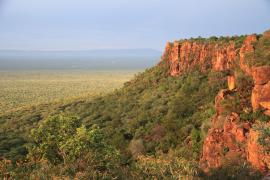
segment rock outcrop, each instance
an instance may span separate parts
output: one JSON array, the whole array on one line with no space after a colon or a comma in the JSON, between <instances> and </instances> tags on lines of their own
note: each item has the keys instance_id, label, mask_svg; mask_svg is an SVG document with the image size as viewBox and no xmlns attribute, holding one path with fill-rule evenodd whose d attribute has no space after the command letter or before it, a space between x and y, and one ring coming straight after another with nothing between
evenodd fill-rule
<instances>
[{"instance_id":1,"label":"rock outcrop","mask_svg":"<svg viewBox=\"0 0 270 180\"><path fill-rule=\"evenodd\" d=\"M256 110L260 108L265 108L266 110L267 108L266 113L269 113L270 109L270 105L269 107L270 101L270 66L263 66L261 67L256 67L252 69L252 75L254 82L255 86L252 92L252 105L254 110Z\"/></svg>"},{"instance_id":2,"label":"rock outcrop","mask_svg":"<svg viewBox=\"0 0 270 180\"><path fill-rule=\"evenodd\" d=\"M247 141L248 132L251 127L250 124L246 123L244 125L240 123L240 118L236 113L232 113L231 115L226 118L224 122L222 127L214 127L209 130L208 135L205 140L202 153L202 157L200 161L201 168L206 172L209 172L210 169L215 168L221 167L226 161L232 161L239 162L243 161L246 157L245 148L240 145Z\"/></svg>"},{"instance_id":3,"label":"rock outcrop","mask_svg":"<svg viewBox=\"0 0 270 180\"><path fill-rule=\"evenodd\" d=\"M262 85L267 84L270 80L270 66L262 66L260 67L254 67L252 70L252 76L254 80L254 84L257 85Z\"/></svg>"},{"instance_id":4,"label":"rock outcrop","mask_svg":"<svg viewBox=\"0 0 270 180\"><path fill-rule=\"evenodd\" d=\"M257 41L257 39L256 35L250 35L249 37L248 35L244 42L240 50L239 57L240 55L240 66L242 70L246 73L250 75L252 72L250 65L250 61L254 61L255 55L254 57L255 49L253 43Z\"/></svg>"},{"instance_id":5,"label":"rock outcrop","mask_svg":"<svg viewBox=\"0 0 270 180\"><path fill-rule=\"evenodd\" d=\"M255 85L255 86L252 92L252 105L254 110L256 110L263 106L265 104L270 101L270 82L266 83L268 84L262 85ZM264 107L267 108L267 107L268 106Z\"/></svg>"},{"instance_id":6,"label":"rock outcrop","mask_svg":"<svg viewBox=\"0 0 270 180\"><path fill-rule=\"evenodd\" d=\"M209 130L207 136L204 141L200 163L202 169L206 172L213 168L217 168L223 166L226 161L233 161L238 162L247 161L262 172L267 173L270 168L270 156L265 154L262 147L258 142L259 134L254 127L256 120L249 122L242 121L239 114L232 112L228 115L224 116L224 108L221 102L226 99L231 98L231 94L238 91L236 76L236 68L238 68L247 76L252 77L254 84L251 96L248 101L252 106L254 112L263 108L266 115L270 116L270 66L267 65L256 67L252 65L255 60L256 48L255 43L259 41L258 36L254 34L246 37L241 46L236 48L235 43L232 41L222 44L210 42L183 41L177 41L173 43L168 43L164 52L163 59L169 66L169 74L172 76L179 76L185 72L197 67L203 72L209 70L227 72L228 89L221 90L216 97L215 102L216 114L212 121L212 126ZM270 42L270 31L266 31L263 36L264 38L269 37Z\"/></svg>"},{"instance_id":7,"label":"rock outcrop","mask_svg":"<svg viewBox=\"0 0 270 180\"><path fill-rule=\"evenodd\" d=\"M236 57L236 53L233 41L227 45L216 45L211 43L207 44L202 44L195 42L184 41L186 42L181 42L167 43L163 57L167 57L165 59L169 65L170 69L170 75L175 76L180 75L184 72L197 66L203 71L207 69L212 68L217 71L224 71L229 69Z\"/></svg>"}]
</instances>

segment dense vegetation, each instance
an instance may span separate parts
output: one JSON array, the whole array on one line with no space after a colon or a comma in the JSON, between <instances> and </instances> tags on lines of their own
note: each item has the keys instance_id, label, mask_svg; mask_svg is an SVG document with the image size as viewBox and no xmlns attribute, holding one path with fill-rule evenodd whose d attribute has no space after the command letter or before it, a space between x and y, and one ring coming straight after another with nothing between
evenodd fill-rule
<instances>
[{"instance_id":1,"label":"dense vegetation","mask_svg":"<svg viewBox=\"0 0 270 180\"><path fill-rule=\"evenodd\" d=\"M8 159L19 161L26 158L26 162L16 166L5 164L15 169L13 175L19 177L29 173L35 176L80 176L86 178L91 176L100 177L135 177L138 173L146 176L157 177L162 173L164 177L171 177L194 176L200 174L195 161L198 161L203 140L210 125L210 120L215 113L213 100L219 89L225 87L225 74L210 71L203 73L196 69L188 72L179 78L168 76L167 64L162 64L137 75L133 80L126 83L123 88L103 97L99 97L93 100L77 101L67 104L40 105L36 107L29 107L23 110L5 114L0 117L1 126L0 130L1 136L1 144L7 143L1 147L0 155ZM106 163L112 164L115 169L107 167ZM99 157L97 163L92 152ZM82 164L87 164L88 169L82 168ZM151 164L154 168L158 165L159 169L151 169ZM106 159L103 164L102 157ZM69 129L67 133L65 129Z\"/></svg>"}]
</instances>

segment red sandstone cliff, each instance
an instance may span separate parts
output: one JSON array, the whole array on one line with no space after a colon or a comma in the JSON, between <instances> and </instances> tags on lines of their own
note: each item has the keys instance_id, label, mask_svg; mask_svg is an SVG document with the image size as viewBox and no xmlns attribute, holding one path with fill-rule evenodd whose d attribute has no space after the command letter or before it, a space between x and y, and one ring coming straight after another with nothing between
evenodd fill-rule
<instances>
[{"instance_id":1,"label":"red sandstone cliff","mask_svg":"<svg viewBox=\"0 0 270 180\"><path fill-rule=\"evenodd\" d=\"M222 115L224 110L221 102L237 90L237 86L235 74L235 64L238 64L240 69L248 76L252 77L254 84L252 91L252 95L249 99L254 112L261 108L265 109L264 113L270 116L270 66L262 66L256 67L250 65L250 61L255 61L255 44L258 40L256 35L251 35L246 37L240 49L235 47L235 43L232 41L228 43L220 44L216 44L212 42L207 43L203 43L192 41L185 41L181 42L167 43L163 58L169 66L169 74L172 76L179 76L183 73L198 66L201 71L205 71L210 69L216 71L229 71L228 76L228 88L220 91L215 100L216 108L216 114L212 121L212 125L204 142L200 163L202 169L206 172L213 168L217 168L222 166L228 161L235 161L242 162L247 161L262 172L267 172L270 168L270 155L264 152L263 147L258 143L259 133L256 128L257 124L256 118L253 123L241 121L238 113L232 112L226 116ZM269 30L264 36L270 37Z\"/></svg>"},{"instance_id":2,"label":"red sandstone cliff","mask_svg":"<svg viewBox=\"0 0 270 180\"><path fill-rule=\"evenodd\" d=\"M182 42L167 43L165 52L162 58L167 59L170 66L170 75L175 76L180 75L187 70L193 68L197 65L203 71L207 69L212 67L214 70L221 71L229 69L236 56L236 53L233 41L229 44L224 46L211 43L207 44L202 44L195 42L186 41L181 43Z\"/></svg>"}]
</instances>

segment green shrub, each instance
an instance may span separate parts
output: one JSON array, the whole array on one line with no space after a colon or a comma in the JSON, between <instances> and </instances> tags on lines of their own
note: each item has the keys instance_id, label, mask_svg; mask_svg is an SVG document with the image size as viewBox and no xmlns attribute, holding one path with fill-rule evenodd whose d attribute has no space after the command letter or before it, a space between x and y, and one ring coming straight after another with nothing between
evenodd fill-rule
<instances>
[{"instance_id":1,"label":"green shrub","mask_svg":"<svg viewBox=\"0 0 270 180\"><path fill-rule=\"evenodd\" d=\"M257 171L253 171L255 170L250 165L246 163L243 163L239 165L233 164L228 165L230 166L224 166L220 168L214 169L213 169L207 177L204 177L204 179L209 180L221 180L219 179L226 180L236 180L245 179L254 180L261 179L262 177L261 173Z\"/></svg>"},{"instance_id":2,"label":"green shrub","mask_svg":"<svg viewBox=\"0 0 270 180\"><path fill-rule=\"evenodd\" d=\"M269 127L266 127L259 129L259 133L260 133L258 140L259 143L262 147L263 145L264 151L265 153L269 155L270 153L270 129Z\"/></svg>"},{"instance_id":3,"label":"green shrub","mask_svg":"<svg viewBox=\"0 0 270 180\"><path fill-rule=\"evenodd\" d=\"M262 122L267 122L269 121L269 117L268 116L264 114L264 110L262 109L260 109L254 112L250 111L252 112L244 112L240 113L240 119L246 121L255 122L253 121L258 120Z\"/></svg>"},{"instance_id":4,"label":"green shrub","mask_svg":"<svg viewBox=\"0 0 270 180\"><path fill-rule=\"evenodd\" d=\"M202 146L202 144L201 131L199 130L193 129L191 133L191 137L192 147L193 152L194 152L199 154L201 150Z\"/></svg>"}]
</instances>

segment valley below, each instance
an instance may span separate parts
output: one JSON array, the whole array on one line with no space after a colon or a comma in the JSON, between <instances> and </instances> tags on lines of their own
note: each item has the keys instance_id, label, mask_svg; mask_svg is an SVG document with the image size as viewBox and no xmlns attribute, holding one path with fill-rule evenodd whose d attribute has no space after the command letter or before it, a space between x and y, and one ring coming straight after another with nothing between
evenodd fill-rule
<instances>
[{"instance_id":1,"label":"valley below","mask_svg":"<svg viewBox=\"0 0 270 180\"><path fill-rule=\"evenodd\" d=\"M109 93L118 88L122 87L124 83L131 79L134 75L141 70L30 70L26 71L18 70L0 71L0 72L0 114L11 111L15 111L22 108L40 104L60 102L68 102L77 99L85 98L89 99Z\"/></svg>"}]
</instances>

